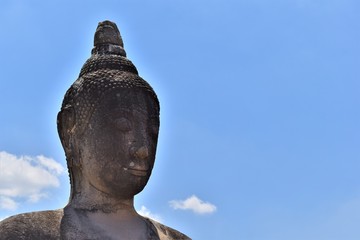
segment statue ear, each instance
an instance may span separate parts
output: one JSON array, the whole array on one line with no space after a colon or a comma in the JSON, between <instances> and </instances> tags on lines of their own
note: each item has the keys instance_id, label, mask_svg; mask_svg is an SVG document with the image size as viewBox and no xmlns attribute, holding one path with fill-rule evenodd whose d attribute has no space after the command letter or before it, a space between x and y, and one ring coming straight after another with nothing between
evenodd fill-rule
<instances>
[{"instance_id":1,"label":"statue ear","mask_svg":"<svg viewBox=\"0 0 360 240\"><path fill-rule=\"evenodd\" d=\"M70 106L66 106L61 109L57 116L57 124L58 132L61 142L66 153L70 152L72 147L70 146L72 145L71 141L75 124L75 114L74 109Z\"/></svg>"}]
</instances>

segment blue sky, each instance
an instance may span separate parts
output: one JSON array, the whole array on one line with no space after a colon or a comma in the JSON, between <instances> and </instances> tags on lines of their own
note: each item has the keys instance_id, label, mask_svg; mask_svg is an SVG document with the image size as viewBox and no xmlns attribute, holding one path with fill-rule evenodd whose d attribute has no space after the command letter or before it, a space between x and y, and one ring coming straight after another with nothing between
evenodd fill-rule
<instances>
[{"instance_id":1,"label":"blue sky","mask_svg":"<svg viewBox=\"0 0 360 240\"><path fill-rule=\"evenodd\" d=\"M56 118L65 92L76 78L82 65L90 55L97 22L108 19L117 23L123 38L128 57L136 66L141 76L155 88L161 103L161 125L156 163L152 176L145 190L136 197L136 208L144 214L154 216L162 222L185 233L194 239L290 240L360 240L360 81L360 31L359 2L354 0L228 0L188 1L184 0L124 1L46 1L2 0L0 4L1 35L0 40L0 153L0 219L21 212L61 208L68 202L69 184L64 154L56 132Z\"/></svg>"}]
</instances>

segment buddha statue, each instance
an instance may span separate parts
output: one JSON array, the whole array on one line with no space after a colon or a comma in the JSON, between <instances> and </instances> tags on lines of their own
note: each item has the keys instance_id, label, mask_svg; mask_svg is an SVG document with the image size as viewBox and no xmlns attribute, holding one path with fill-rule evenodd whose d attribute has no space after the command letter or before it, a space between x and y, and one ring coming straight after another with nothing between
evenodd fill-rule
<instances>
[{"instance_id":1,"label":"buddha statue","mask_svg":"<svg viewBox=\"0 0 360 240\"><path fill-rule=\"evenodd\" d=\"M140 77L134 65L127 58L119 31L115 23L109 21L105 21L98 24L94 39L94 46L91 56L82 67L79 77L72 85L65 95L57 122L60 139L65 152L70 177L71 189L69 202L64 209L21 214L10 217L0 222L0 240L15 239L42 239L50 240L54 239L71 240L100 239L104 240L121 239L131 240L144 239L190 239L185 235L173 229L138 214L133 207L134 196L143 190L151 174L155 158L159 128L159 101L154 91L148 83Z\"/></svg>"}]
</instances>

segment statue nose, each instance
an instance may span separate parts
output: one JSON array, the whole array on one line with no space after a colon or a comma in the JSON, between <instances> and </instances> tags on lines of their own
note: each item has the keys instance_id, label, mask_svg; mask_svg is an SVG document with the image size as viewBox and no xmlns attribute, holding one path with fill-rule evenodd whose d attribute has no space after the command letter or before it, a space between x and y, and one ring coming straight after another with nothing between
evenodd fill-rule
<instances>
[{"instance_id":1,"label":"statue nose","mask_svg":"<svg viewBox=\"0 0 360 240\"><path fill-rule=\"evenodd\" d=\"M149 152L147 147L145 146L143 146L135 150L134 155L136 158L141 159L145 159L149 156Z\"/></svg>"}]
</instances>

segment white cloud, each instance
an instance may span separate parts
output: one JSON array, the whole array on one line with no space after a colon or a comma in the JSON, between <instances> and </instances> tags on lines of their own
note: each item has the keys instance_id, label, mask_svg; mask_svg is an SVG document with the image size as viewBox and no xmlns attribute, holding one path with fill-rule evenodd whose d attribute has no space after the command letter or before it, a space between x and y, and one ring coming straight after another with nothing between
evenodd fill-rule
<instances>
[{"instance_id":1,"label":"white cloud","mask_svg":"<svg viewBox=\"0 0 360 240\"><path fill-rule=\"evenodd\" d=\"M24 156L18 156L2 151L0 154L0 209L16 210L17 206L16 198L23 198L30 202L37 202L41 199L47 196L46 189L58 187L60 185L59 176L65 172L63 167L53 159L41 155L36 157Z\"/></svg>"},{"instance_id":2,"label":"white cloud","mask_svg":"<svg viewBox=\"0 0 360 240\"><path fill-rule=\"evenodd\" d=\"M137 212L141 215L145 217L147 217L159 222L163 221L162 220L160 216L156 214L151 213L150 210L148 210L145 206L141 206L141 209Z\"/></svg>"},{"instance_id":3,"label":"white cloud","mask_svg":"<svg viewBox=\"0 0 360 240\"><path fill-rule=\"evenodd\" d=\"M173 209L190 210L198 214L209 214L215 212L217 208L216 206L208 202L204 202L194 195L193 195L188 198L184 200L173 200L169 202L170 205Z\"/></svg>"},{"instance_id":4,"label":"white cloud","mask_svg":"<svg viewBox=\"0 0 360 240\"><path fill-rule=\"evenodd\" d=\"M39 163L51 171L56 172L59 176L63 171L64 173L64 169L63 166L54 160L50 158L48 158L42 155L36 157Z\"/></svg>"}]
</instances>

